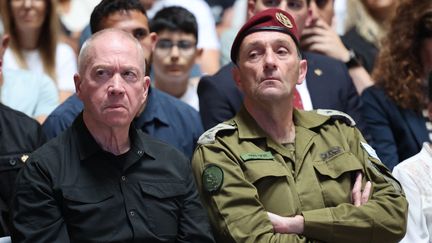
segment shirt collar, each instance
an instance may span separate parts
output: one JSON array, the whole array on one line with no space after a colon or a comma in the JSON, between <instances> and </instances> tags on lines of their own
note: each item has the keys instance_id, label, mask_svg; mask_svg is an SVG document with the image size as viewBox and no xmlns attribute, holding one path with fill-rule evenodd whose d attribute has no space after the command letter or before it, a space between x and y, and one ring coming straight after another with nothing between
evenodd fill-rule
<instances>
[{"instance_id":1,"label":"shirt collar","mask_svg":"<svg viewBox=\"0 0 432 243\"><path fill-rule=\"evenodd\" d=\"M268 136L266 132L262 130L260 126L256 122L245 108L243 105L238 113L230 123L236 123L238 130L240 139L247 139L264 138ZM302 127L309 130L319 126L327 122L330 118L330 117L317 114L317 113L309 111L303 111L294 109L293 117L294 123L296 127Z\"/></svg>"},{"instance_id":2,"label":"shirt collar","mask_svg":"<svg viewBox=\"0 0 432 243\"><path fill-rule=\"evenodd\" d=\"M79 156L80 160L84 160L94 155L95 154L103 152L103 150L96 141L89 131L85 124L83 120L83 113L81 112L74 122L72 126L74 130L72 130L78 144ZM142 136L138 136L143 132L137 130L132 122L129 130L129 134L131 142L130 149L132 153L138 155L134 158L137 160L146 154L154 159L154 156L151 151L146 144Z\"/></svg>"}]
</instances>

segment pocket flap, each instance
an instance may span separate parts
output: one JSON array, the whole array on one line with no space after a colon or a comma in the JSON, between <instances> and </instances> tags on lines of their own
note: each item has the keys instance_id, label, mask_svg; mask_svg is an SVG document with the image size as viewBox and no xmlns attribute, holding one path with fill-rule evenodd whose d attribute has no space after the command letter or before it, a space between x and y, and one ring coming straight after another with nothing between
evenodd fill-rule
<instances>
[{"instance_id":1,"label":"pocket flap","mask_svg":"<svg viewBox=\"0 0 432 243\"><path fill-rule=\"evenodd\" d=\"M244 171L245 175L249 180L249 181L253 183L264 177L280 177L285 176L287 175L286 170L282 165L272 160L255 160L253 161L249 161L245 163L244 164L247 169Z\"/></svg>"},{"instance_id":2,"label":"pocket flap","mask_svg":"<svg viewBox=\"0 0 432 243\"><path fill-rule=\"evenodd\" d=\"M186 194L186 187L182 181L178 181L180 182L140 182L140 185L141 189L144 193L160 199L174 197Z\"/></svg>"},{"instance_id":3,"label":"pocket flap","mask_svg":"<svg viewBox=\"0 0 432 243\"><path fill-rule=\"evenodd\" d=\"M98 203L106 200L112 197L113 197L113 193L106 189L102 187L94 187L90 188L71 188L63 189L63 195L65 199L72 201L84 203Z\"/></svg>"},{"instance_id":4,"label":"pocket flap","mask_svg":"<svg viewBox=\"0 0 432 243\"><path fill-rule=\"evenodd\" d=\"M345 152L327 161L321 161L314 164L314 168L322 175L328 176L334 179L340 177L343 173L348 172L363 170L362 164L360 162L353 154L349 152Z\"/></svg>"}]
</instances>

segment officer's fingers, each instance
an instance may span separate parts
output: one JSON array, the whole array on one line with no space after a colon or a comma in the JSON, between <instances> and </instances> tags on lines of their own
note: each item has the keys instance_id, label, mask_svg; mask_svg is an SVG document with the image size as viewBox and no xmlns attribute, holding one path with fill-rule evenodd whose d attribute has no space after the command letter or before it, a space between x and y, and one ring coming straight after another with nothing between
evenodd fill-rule
<instances>
[{"instance_id":1,"label":"officer's fingers","mask_svg":"<svg viewBox=\"0 0 432 243\"><path fill-rule=\"evenodd\" d=\"M356 206L360 206L361 204L361 190L362 176L361 172L357 172L356 174L356 178L353 186L352 193L352 203Z\"/></svg>"},{"instance_id":2,"label":"officer's fingers","mask_svg":"<svg viewBox=\"0 0 432 243\"><path fill-rule=\"evenodd\" d=\"M361 197L361 205L366 204L368 202L371 191L371 182L369 181L367 181L363 190Z\"/></svg>"}]
</instances>

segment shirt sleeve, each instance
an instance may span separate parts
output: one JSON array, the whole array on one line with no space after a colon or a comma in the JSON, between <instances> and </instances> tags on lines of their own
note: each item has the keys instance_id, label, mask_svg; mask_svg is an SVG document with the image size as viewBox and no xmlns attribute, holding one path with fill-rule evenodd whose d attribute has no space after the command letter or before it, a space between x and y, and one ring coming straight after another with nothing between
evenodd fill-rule
<instances>
[{"instance_id":1,"label":"shirt sleeve","mask_svg":"<svg viewBox=\"0 0 432 243\"><path fill-rule=\"evenodd\" d=\"M408 206L400 185L383 164L379 160L374 150L366 143L358 130L354 128L347 128L342 130L348 139L351 152L354 155L352 159L357 160L363 167L362 171L364 175L363 185L368 180L372 182L372 191L368 202L361 206L357 207L350 203L343 203L333 207L304 211L302 213L305 220L305 225L304 234L309 237L323 240L327 242L397 242L405 235Z\"/></svg>"},{"instance_id":2,"label":"shirt sleeve","mask_svg":"<svg viewBox=\"0 0 432 243\"><path fill-rule=\"evenodd\" d=\"M59 97L58 92L53 80L51 80L48 76L44 75L41 75L40 83L40 87L41 91L39 95L34 114L34 116L38 116L45 115L47 116L58 106L59 102Z\"/></svg>"},{"instance_id":3,"label":"shirt sleeve","mask_svg":"<svg viewBox=\"0 0 432 243\"><path fill-rule=\"evenodd\" d=\"M408 219L407 229L405 237L399 243L428 243L430 238L430 234L425 216L423 212L422 197L417 185L410 175L403 170L407 168L396 166L393 171L394 177L398 179L402 185L408 201L409 202Z\"/></svg>"},{"instance_id":4,"label":"shirt sleeve","mask_svg":"<svg viewBox=\"0 0 432 243\"><path fill-rule=\"evenodd\" d=\"M207 243L214 242L213 238L206 213L202 206L193 178L189 161L186 161L187 171L186 184L187 188L186 191L186 195L183 202L182 211L179 221L179 230L178 237L176 242L193 243L193 242L200 243Z\"/></svg>"},{"instance_id":5,"label":"shirt sleeve","mask_svg":"<svg viewBox=\"0 0 432 243\"><path fill-rule=\"evenodd\" d=\"M12 225L13 223L12 238L13 242L65 242L69 242L69 239L66 227L61 211L61 207L55 199L55 194L51 185L53 179L42 167L38 162L30 158L26 164L21 170L17 178L15 192L12 205Z\"/></svg>"},{"instance_id":6,"label":"shirt sleeve","mask_svg":"<svg viewBox=\"0 0 432 243\"><path fill-rule=\"evenodd\" d=\"M242 242L246 243L265 242L308 242L306 238L302 236L290 234L282 234L274 233L272 224L263 206L260 202L257 190L251 183L246 180L239 165L233 158L229 151L223 148L210 145L198 147L194 154L192 164L195 177L203 203L207 210L214 230L215 236L217 242ZM217 192L212 194L206 191L201 180L204 169L208 164L217 164L223 172L223 184Z\"/></svg>"}]
</instances>

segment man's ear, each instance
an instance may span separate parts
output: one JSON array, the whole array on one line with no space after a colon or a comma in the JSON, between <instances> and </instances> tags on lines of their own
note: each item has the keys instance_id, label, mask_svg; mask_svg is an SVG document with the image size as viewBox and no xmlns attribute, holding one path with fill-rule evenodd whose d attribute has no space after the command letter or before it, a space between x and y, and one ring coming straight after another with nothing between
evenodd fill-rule
<instances>
[{"instance_id":1,"label":"man's ear","mask_svg":"<svg viewBox=\"0 0 432 243\"><path fill-rule=\"evenodd\" d=\"M81 98L80 96L81 94L81 88L80 86L82 81L80 75L77 73L75 73L73 79L74 77L75 91L77 95L77 96Z\"/></svg>"},{"instance_id":2,"label":"man's ear","mask_svg":"<svg viewBox=\"0 0 432 243\"><path fill-rule=\"evenodd\" d=\"M148 35L150 35L150 39L152 52L154 51L156 43L158 39L158 36L156 32L152 32Z\"/></svg>"},{"instance_id":3,"label":"man's ear","mask_svg":"<svg viewBox=\"0 0 432 243\"><path fill-rule=\"evenodd\" d=\"M240 72L238 68L239 67L235 65L232 69L232 75L233 77L237 87L243 92L242 85L241 81Z\"/></svg>"},{"instance_id":4,"label":"man's ear","mask_svg":"<svg viewBox=\"0 0 432 243\"><path fill-rule=\"evenodd\" d=\"M248 0L247 3L247 19L248 19L255 15L255 11L256 1L258 0Z\"/></svg>"},{"instance_id":5,"label":"man's ear","mask_svg":"<svg viewBox=\"0 0 432 243\"><path fill-rule=\"evenodd\" d=\"M301 59L303 60L300 60L299 65L299 77L297 81L297 84L301 84L306 78L307 70L307 61L305 59Z\"/></svg>"},{"instance_id":6,"label":"man's ear","mask_svg":"<svg viewBox=\"0 0 432 243\"><path fill-rule=\"evenodd\" d=\"M142 102L145 103L146 103L148 97L148 93L151 81L150 82L150 78L149 76L145 76L144 79L143 86L144 90L142 98L143 98Z\"/></svg>"}]
</instances>

